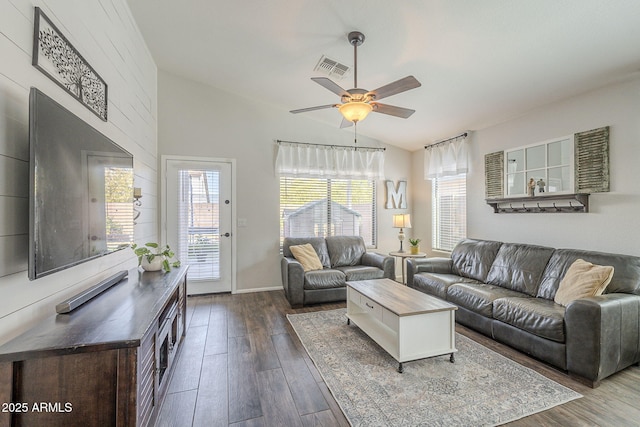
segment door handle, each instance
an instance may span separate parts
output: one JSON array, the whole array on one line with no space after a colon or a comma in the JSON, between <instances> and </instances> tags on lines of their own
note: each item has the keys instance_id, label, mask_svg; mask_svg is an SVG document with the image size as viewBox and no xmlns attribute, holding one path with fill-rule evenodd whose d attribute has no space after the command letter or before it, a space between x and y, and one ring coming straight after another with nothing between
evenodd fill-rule
<instances>
[{"instance_id":1,"label":"door handle","mask_svg":"<svg viewBox=\"0 0 640 427\"><path fill-rule=\"evenodd\" d=\"M220 236L229 237L230 237L230 233L228 232L225 233L220 235Z\"/></svg>"}]
</instances>

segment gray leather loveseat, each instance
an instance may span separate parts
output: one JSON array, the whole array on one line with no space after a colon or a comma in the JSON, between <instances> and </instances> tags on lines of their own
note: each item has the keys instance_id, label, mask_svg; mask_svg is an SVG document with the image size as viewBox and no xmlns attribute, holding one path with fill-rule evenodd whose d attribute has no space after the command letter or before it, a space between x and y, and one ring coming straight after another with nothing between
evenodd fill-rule
<instances>
[{"instance_id":1,"label":"gray leather loveseat","mask_svg":"<svg viewBox=\"0 0 640 427\"><path fill-rule=\"evenodd\" d=\"M407 279L409 286L457 305L456 321L581 378L594 387L604 378L629 366L640 362L640 257L569 249L557 249L531 245L467 239L459 242L449 258L409 259ZM563 306L554 302L556 291L567 270L579 258L594 264L614 267L613 276L603 295L577 299Z\"/></svg>"},{"instance_id":2,"label":"gray leather loveseat","mask_svg":"<svg viewBox=\"0 0 640 427\"><path fill-rule=\"evenodd\" d=\"M308 304L346 300L346 281L350 281L387 278L395 279L395 263L393 257L387 256L372 252L367 252L363 239L358 236L334 236L325 238L312 237L306 238L285 238L283 244L283 256L281 263L282 282L286 296L292 308L298 308ZM312 245L322 264L324 269L304 272L302 265L293 256L290 246L308 244Z\"/></svg>"}]
</instances>

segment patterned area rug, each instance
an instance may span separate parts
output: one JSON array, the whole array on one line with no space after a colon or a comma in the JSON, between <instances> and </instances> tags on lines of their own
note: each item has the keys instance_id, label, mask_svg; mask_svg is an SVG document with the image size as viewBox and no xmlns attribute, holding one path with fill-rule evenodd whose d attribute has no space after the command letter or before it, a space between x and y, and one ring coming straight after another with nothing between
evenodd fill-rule
<instances>
[{"instance_id":1,"label":"patterned area rug","mask_svg":"<svg viewBox=\"0 0 640 427\"><path fill-rule=\"evenodd\" d=\"M506 358L457 333L455 363L451 363L448 355L404 363L404 374L397 373L398 363L355 325L346 323L346 309L287 315L289 320L345 415L353 426L477 426L498 425L524 417L583 396L545 377Z\"/></svg>"}]
</instances>

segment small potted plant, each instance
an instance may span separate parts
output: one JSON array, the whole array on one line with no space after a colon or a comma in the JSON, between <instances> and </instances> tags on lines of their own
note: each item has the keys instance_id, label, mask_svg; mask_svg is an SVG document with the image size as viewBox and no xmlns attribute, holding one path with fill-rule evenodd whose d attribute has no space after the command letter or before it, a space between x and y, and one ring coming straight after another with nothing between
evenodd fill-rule
<instances>
[{"instance_id":1,"label":"small potted plant","mask_svg":"<svg viewBox=\"0 0 640 427\"><path fill-rule=\"evenodd\" d=\"M416 255L414 254L418 254L420 249L419 244L421 240L422 239L416 238L411 238L413 239L409 239L410 247L410 253Z\"/></svg>"},{"instance_id":2,"label":"small potted plant","mask_svg":"<svg viewBox=\"0 0 640 427\"><path fill-rule=\"evenodd\" d=\"M140 247L136 244L132 244L131 247L138 258L138 265L142 267L145 271L156 271L163 270L168 273L172 267L176 268L180 266L180 261L175 258L175 254L167 244L164 248L161 248L159 244L154 242L150 242ZM173 258L176 261L169 263Z\"/></svg>"}]
</instances>

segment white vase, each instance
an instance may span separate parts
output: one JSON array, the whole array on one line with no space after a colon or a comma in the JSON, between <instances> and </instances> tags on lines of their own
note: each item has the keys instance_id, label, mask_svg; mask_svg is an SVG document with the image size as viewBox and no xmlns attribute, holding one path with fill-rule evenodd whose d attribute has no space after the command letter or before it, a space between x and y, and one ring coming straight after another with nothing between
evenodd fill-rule
<instances>
[{"instance_id":1,"label":"white vase","mask_svg":"<svg viewBox=\"0 0 640 427\"><path fill-rule=\"evenodd\" d=\"M143 255L141 264L142 268L146 271L158 271L162 270L163 256L155 256L152 262L148 262L147 257Z\"/></svg>"}]
</instances>

